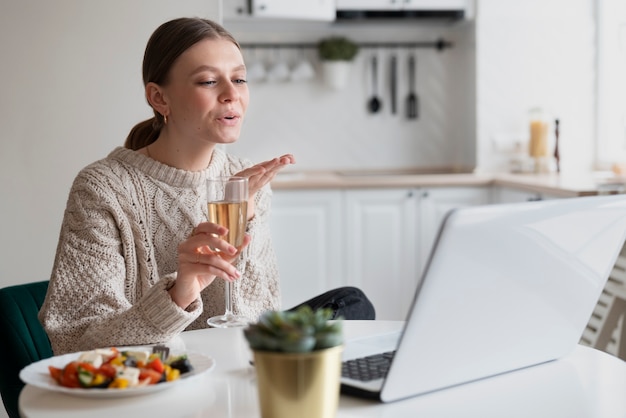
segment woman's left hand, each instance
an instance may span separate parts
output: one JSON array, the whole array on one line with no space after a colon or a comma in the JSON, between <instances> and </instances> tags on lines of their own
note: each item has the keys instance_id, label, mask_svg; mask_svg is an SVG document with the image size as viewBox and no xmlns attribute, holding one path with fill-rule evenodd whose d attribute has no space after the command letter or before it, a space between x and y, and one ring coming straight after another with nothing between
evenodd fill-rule
<instances>
[{"instance_id":1,"label":"woman's left hand","mask_svg":"<svg viewBox=\"0 0 626 418\"><path fill-rule=\"evenodd\" d=\"M253 217L255 212L254 201L255 194L264 186L270 182L280 170L289 165L295 163L295 158L290 154L286 154L274 159L259 163L244 170L236 174L238 176L248 177L249 202L248 205L248 221Z\"/></svg>"}]
</instances>

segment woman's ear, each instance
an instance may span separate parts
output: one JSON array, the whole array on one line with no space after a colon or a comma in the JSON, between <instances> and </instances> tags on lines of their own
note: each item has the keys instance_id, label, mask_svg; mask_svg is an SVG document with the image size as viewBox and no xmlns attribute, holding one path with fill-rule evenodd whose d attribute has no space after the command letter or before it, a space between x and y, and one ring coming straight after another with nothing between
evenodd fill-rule
<instances>
[{"instance_id":1,"label":"woman's ear","mask_svg":"<svg viewBox=\"0 0 626 418\"><path fill-rule=\"evenodd\" d=\"M167 116L169 113L169 107L163 91L161 87L157 84L153 82L148 82L145 87L145 91L146 99L153 109L162 115Z\"/></svg>"}]
</instances>

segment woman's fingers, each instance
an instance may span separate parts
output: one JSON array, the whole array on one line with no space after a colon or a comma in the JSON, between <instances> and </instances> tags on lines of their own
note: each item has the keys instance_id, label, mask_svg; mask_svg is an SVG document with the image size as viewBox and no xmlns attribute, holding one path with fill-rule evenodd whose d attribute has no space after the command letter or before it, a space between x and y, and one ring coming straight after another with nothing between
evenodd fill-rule
<instances>
[{"instance_id":1,"label":"woman's fingers","mask_svg":"<svg viewBox=\"0 0 626 418\"><path fill-rule=\"evenodd\" d=\"M237 174L239 175L248 177L249 181L249 190L251 195L252 195L261 188L272 180L277 173L286 166L295 163L295 158L290 154L286 154L270 160L259 163Z\"/></svg>"},{"instance_id":2,"label":"woman's fingers","mask_svg":"<svg viewBox=\"0 0 626 418\"><path fill-rule=\"evenodd\" d=\"M198 274L209 274L217 276L229 281L234 281L241 277L241 273L229 262L215 253L206 254L202 253L198 253L194 263L193 261L194 267Z\"/></svg>"},{"instance_id":3,"label":"woman's fingers","mask_svg":"<svg viewBox=\"0 0 626 418\"><path fill-rule=\"evenodd\" d=\"M214 223L207 222L200 224L194 228L190 237L179 245L179 260L191 265L192 272L196 274L211 274L219 276L227 280L232 281L237 279L242 276L235 268L232 263L241 251L250 243L251 237L245 233L242 244L239 250L235 247L231 245L223 239L219 238L218 234L225 235L228 231L227 229Z\"/></svg>"}]
</instances>

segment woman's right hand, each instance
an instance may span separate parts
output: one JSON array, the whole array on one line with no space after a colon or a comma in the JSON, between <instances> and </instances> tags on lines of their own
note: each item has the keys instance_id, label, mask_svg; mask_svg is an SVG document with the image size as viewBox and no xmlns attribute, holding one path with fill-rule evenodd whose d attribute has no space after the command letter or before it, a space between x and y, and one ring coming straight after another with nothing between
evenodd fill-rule
<instances>
[{"instance_id":1,"label":"woman's right hand","mask_svg":"<svg viewBox=\"0 0 626 418\"><path fill-rule=\"evenodd\" d=\"M228 232L227 228L211 222L204 222L195 227L189 237L178 245L178 269L176 282L169 292L172 299L181 308L185 309L199 297L201 291L211 284L217 276L229 281L237 280L241 276L232 263L239 253L235 247L219 237L224 235ZM250 237L245 234L241 251L250 243ZM219 253L212 250L217 249Z\"/></svg>"}]
</instances>

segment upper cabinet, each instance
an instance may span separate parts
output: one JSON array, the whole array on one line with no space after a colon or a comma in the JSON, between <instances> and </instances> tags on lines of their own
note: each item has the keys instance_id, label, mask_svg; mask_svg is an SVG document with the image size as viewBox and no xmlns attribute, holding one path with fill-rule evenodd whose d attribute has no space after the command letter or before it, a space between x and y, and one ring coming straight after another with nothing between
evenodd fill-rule
<instances>
[{"instance_id":1,"label":"upper cabinet","mask_svg":"<svg viewBox=\"0 0 626 418\"><path fill-rule=\"evenodd\" d=\"M416 20L440 20L444 22L452 22L472 18L472 8L474 0L336 0L336 15L338 20L369 20L392 19L398 21L414 22Z\"/></svg>"},{"instance_id":2,"label":"upper cabinet","mask_svg":"<svg viewBox=\"0 0 626 418\"><path fill-rule=\"evenodd\" d=\"M471 15L471 6L475 0L222 0L223 19L228 21L252 18L256 20L269 19L323 21L348 20L391 19L399 20L432 19L457 20L467 18Z\"/></svg>"},{"instance_id":3,"label":"upper cabinet","mask_svg":"<svg viewBox=\"0 0 626 418\"><path fill-rule=\"evenodd\" d=\"M467 0L336 0L337 10L359 10L363 11L372 10L386 11L391 10L422 10L426 11L431 10L463 10L466 6Z\"/></svg>"},{"instance_id":4,"label":"upper cabinet","mask_svg":"<svg viewBox=\"0 0 626 418\"><path fill-rule=\"evenodd\" d=\"M292 0L223 0L223 15L225 20L236 18L247 18L245 17L276 19L295 19L306 20L329 21L335 20L336 14L335 0L300 0L296 1Z\"/></svg>"}]
</instances>

